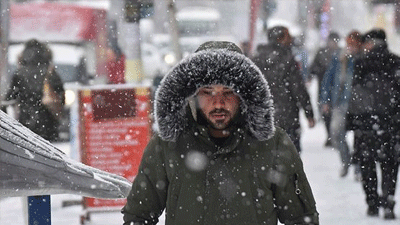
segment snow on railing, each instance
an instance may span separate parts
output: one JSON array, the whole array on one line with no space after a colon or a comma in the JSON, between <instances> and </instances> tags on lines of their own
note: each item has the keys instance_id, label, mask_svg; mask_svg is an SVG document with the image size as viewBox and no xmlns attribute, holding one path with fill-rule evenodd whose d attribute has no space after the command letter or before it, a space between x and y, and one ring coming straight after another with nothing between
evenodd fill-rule
<instances>
[{"instance_id":1,"label":"snow on railing","mask_svg":"<svg viewBox=\"0 0 400 225\"><path fill-rule=\"evenodd\" d=\"M0 188L0 196L5 197L28 196L34 196L29 198L28 209L39 219L44 219L40 224L50 224L50 199L49 195L58 194L74 194L87 197L111 199L120 198L126 198L131 187L131 183L123 177L94 168L75 161L71 159L63 152L57 148L48 141L42 138L0 110ZM49 211L46 215L38 215ZM33 207L32 212L29 207Z\"/></svg>"}]
</instances>

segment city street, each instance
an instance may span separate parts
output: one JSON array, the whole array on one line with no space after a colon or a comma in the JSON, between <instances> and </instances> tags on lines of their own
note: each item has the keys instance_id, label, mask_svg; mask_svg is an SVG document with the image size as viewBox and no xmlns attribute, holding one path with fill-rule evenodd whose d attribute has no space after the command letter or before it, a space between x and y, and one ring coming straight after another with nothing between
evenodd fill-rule
<instances>
[{"instance_id":1,"label":"city street","mask_svg":"<svg viewBox=\"0 0 400 225\"><path fill-rule=\"evenodd\" d=\"M390 52L400 55L400 4L393 0L384 1L372 0L337 1L332 0L306 1L279 0L249 1L236 0L226 1L182 0L175 6L163 0L144 0L140 2L142 8L137 4L125 5L125 0L76 1L80 4L58 4L53 0L33 2L22 4L23 0L10 3L11 8L3 10L0 32L1 43L8 43L7 52L3 52L0 67L4 74L0 74L0 90L6 92L18 67L22 65L21 57L25 47L24 43L33 38L47 44L45 53L50 52L51 57L45 62L56 67L46 66L44 71L37 66L48 64L34 63L32 67L42 72L56 68L65 90L65 105L60 130L64 141L71 137L71 142L59 142L53 144L73 159L77 158L78 152L71 143L77 144L78 127L90 134L96 149L105 150L105 143L112 143L95 131L108 129L101 122L97 127L89 123L93 112L92 97L88 89L81 95L83 87L94 87L118 85L125 82L127 86L135 84L143 91L142 84L157 86L160 80L180 59L195 51L206 40L223 40L241 44L250 43L254 50L267 41L266 29L278 25L287 27L287 40L293 40L293 53L307 75L306 71L319 48L324 44L330 31L336 31L340 36L339 47L345 49L347 34L356 28L362 34L375 27L387 30L384 38ZM394 211L398 219L385 221L382 208L379 217L368 217L365 197L360 180L356 182L353 166L345 178L339 176L341 165L339 152L331 147L324 146L327 137L325 127L316 109L317 83L315 78L308 86L317 121L315 127L309 128L303 110L299 116L302 127L301 152L304 168L315 197L321 225L400 225L400 184L397 185ZM97 225L123 225L123 216L120 211L121 207L91 211L80 203L82 196L69 194L51 195L51 225L81 225L81 218L90 211L90 219L84 224ZM28 225L27 197L0 197L0 225ZM150 110L146 108L151 99L150 95L143 100L126 97L143 113L149 114ZM129 112L118 114L143 119L130 108L120 106L127 102L121 100L119 107ZM12 99L7 102L0 98L0 106L22 103ZM25 96L41 96L44 88L40 88ZM137 159L124 155L131 152L129 147L129 151L121 150L121 159ZM95 117L107 120L113 110ZM44 87L44 77L38 86L28 82L26 87ZM22 82L17 82L20 89L10 86L11 90L26 90ZM92 156L97 165L110 165ZM83 115L87 115L87 129L82 124ZM161 215L158 225L165 225L165 216ZM116 126L111 130L118 134L123 128ZM138 163L126 163L129 172L136 171L129 167ZM347 137L350 144L353 139L353 133L349 132ZM11 192L20 193L14 185L10 185ZM77 190L82 194L82 185L75 189L69 188L62 190ZM107 104L96 103L97 111L103 112L100 106ZM115 168L124 164L114 159ZM0 7L6 7L9 1L1 1ZM134 142L129 133L128 138L121 141ZM26 187L26 173L21 183ZM115 92L117 86L105 92ZM135 97L140 96L139 92L132 92ZM200 7L193 11L192 6L208 6ZM151 123L144 123L147 127L149 131ZM147 139L143 139L143 146L147 145ZM136 150L138 161L141 152ZM78 179L86 184L88 179ZM256 7L249 3L261 3ZM143 63L143 69L135 67ZM135 174L131 174L127 179L131 180ZM68 180L66 184L77 184ZM34 71L28 68L20 71ZM142 137L139 132L133 134ZM115 103L114 98L109 101ZM70 178L65 175L61 178Z\"/></svg>"}]
</instances>

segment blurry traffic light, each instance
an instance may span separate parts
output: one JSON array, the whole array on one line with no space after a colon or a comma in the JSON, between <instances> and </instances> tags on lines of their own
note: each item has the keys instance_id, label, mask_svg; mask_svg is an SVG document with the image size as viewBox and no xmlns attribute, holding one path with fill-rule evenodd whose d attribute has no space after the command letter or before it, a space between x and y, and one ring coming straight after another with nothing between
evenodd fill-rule
<instances>
[{"instance_id":1,"label":"blurry traffic light","mask_svg":"<svg viewBox=\"0 0 400 225\"><path fill-rule=\"evenodd\" d=\"M141 18L145 18L154 15L154 1L152 0L141 0L140 15Z\"/></svg>"},{"instance_id":2,"label":"blurry traffic light","mask_svg":"<svg viewBox=\"0 0 400 225\"><path fill-rule=\"evenodd\" d=\"M125 0L125 21L129 23L135 22L139 22L140 18L140 4L139 0Z\"/></svg>"}]
</instances>

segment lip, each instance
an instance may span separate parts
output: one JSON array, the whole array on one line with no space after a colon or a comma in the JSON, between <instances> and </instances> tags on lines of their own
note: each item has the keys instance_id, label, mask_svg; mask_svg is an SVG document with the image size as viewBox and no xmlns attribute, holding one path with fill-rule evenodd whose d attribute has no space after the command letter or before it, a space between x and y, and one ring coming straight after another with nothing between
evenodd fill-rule
<instances>
[{"instance_id":1,"label":"lip","mask_svg":"<svg viewBox=\"0 0 400 225\"><path fill-rule=\"evenodd\" d=\"M217 119L224 119L228 116L224 113L215 113L210 115L212 116L210 117Z\"/></svg>"}]
</instances>

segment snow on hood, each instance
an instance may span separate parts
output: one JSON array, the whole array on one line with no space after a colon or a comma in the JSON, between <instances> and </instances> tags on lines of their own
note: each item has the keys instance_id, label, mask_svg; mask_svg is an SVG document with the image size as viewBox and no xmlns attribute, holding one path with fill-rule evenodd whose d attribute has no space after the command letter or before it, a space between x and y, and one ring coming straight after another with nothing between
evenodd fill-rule
<instances>
[{"instance_id":1,"label":"snow on hood","mask_svg":"<svg viewBox=\"0 0 400 225\"><path fill-rule=\"evenodd\" d=\"M204 86L214 84L220 84L231 88L241 97L241 109L244 116L246 127L254 137L260 140L266 140L272 137L275 129L273 115L274 111L272 97L267 82L258 67L248 58L240 53L221 48L223 49L206 49L195 53L184 59L169 72L163 79L156 93L155 102L155 117L156 123L159 129L158 133L163 140L174 141L184 130L188 122L188 117L185 109L188 103L187 98L196 93L197 89Z\"/></svg>"}]
</instances>

